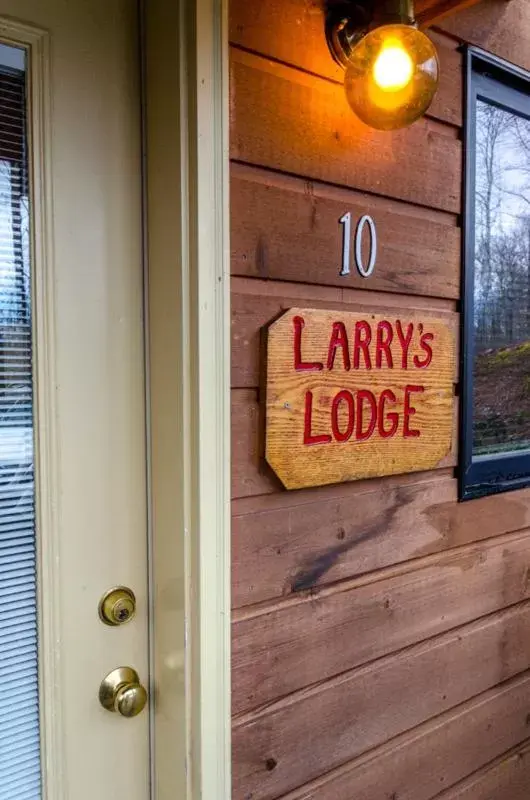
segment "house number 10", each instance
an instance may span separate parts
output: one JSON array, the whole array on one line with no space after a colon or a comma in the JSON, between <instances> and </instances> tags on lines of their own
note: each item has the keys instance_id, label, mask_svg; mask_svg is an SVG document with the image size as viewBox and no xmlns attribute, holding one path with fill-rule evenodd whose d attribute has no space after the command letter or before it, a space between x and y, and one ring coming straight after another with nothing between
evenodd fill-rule
<instances>
[{"instance_id":1,"label":"house number 10","mask_svg":"<svg viewBox=\"0 0 530 800\"><path fill-rule=\"evenodd\" d=\"M358 273L364 278L370 277L374 270L377 256L377 236L375 223L371 216L367 215L363 215L358 222L355 234L355 262ZM349 275L350 271L351 231L351 212L348 212L340 218L339 222L343 227L342 267L339 273L341 277ZM368 226L370 234L370 240L369 259L366 267L363 262L362 247L363 232L366 225Z\"/></svg>"}]
</instances>

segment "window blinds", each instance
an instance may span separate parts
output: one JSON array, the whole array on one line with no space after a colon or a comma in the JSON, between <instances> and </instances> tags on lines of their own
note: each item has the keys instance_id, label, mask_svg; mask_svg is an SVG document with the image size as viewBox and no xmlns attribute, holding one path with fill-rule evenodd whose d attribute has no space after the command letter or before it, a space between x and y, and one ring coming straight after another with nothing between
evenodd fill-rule
<instances>
[{"instance_id":1,"label":"window blinds","mask_svg":"<svg viewBox=\"0 0 530 800\"><path fill-rule=\"evenodd\" d=\"M0 800L37 800L41 797L40 784L39 713L38 701L35 525L33 461L32 366L28 175L26 144L26 80L23 51L1 45L0 50Z\"/></svg>"}]
</instances>

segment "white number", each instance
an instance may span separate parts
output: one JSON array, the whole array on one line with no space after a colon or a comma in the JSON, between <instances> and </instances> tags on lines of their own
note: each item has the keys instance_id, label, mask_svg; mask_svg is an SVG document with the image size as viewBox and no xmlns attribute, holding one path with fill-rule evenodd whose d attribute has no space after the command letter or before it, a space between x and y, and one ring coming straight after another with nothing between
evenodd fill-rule
<instances>
[{"instance_id":1,"label":"white number","mask_svg":"<svg viewBox=\"0 0 530 800\"><path fill-rule=\"evenodd\" d=\"M373 273L377 255L377 237L375 224L372 218L365 214L360 220L357 227L355 241L355 257L357 269L359 273L362 277L367 278ZM365 269L362 259L362 237L365 224L368 224L370 232L370 258L367 266Z\"/></svg>"},{"instance_id":2,"label":"white number","mask_svg":"<svg viewBox=\"0 0 530 800\"><path fill-rule=\"evenodd\" d=\"M371 216L367 215L363 215L357 225L355 236L355 262L358 273L361 277L366 278L371 276L375 267L377 255L377 235L375 223ZM342 264L339 274L342 278L350 274L351 227L351 212L347 212L338 221L343 227ZM363 233L366 225L368 225L370 236L370 254L368 263L366 267L363 262L362 249Z\"/></svg>"},{"instance_id":3,"label":"white number","mask_svg":"<svg viewBox=\"0 0 530 800\"><path fill-rule=\"evenodd\" d=\"M351 212L348 212L340 218L339 223L344 226L343 231L342 267L339 275L342 277L350 274L350 255L351 233Z\"/></svg>"}]
</instances>

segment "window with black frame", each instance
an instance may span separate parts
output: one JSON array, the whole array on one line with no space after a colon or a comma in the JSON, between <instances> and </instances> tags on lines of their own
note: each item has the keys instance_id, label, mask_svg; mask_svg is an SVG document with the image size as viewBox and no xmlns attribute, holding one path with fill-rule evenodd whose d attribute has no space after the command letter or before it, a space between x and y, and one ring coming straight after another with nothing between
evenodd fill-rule
<instances>
[{"instance_id":1,"label":"window with black frame","mask_svg":"<svg viewBox=\"0 0 530 800\"><path fill-rule=\"evenodd\" d=\"M530 74L478 50L470 49L467 55L466 195L463 332L462 413L461 446L462 462L460 486L462 499L530 485Z\"/></svg>"}]
</instances>

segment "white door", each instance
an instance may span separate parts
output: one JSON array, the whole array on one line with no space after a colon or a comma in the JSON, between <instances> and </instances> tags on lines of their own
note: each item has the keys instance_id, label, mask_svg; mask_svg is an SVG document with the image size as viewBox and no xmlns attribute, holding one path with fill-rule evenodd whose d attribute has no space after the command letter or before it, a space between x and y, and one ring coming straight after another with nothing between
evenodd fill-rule
<instances>
[{"instance_id":1,"label":"white door","mask_svg":"<svg viewBox=\"0 0 530 800\"><path fill-rule=\"evenodd\" d=\"M137 8L134 0L0 0L0 399L0 800L146 800L149 796L149 703L135 718L120 715L142 699L138 685L114 698L119 711L104 710L98 698L101 680L116 667L132 667L148 689L148 637L145 415L141 191L141 134ZM124 625L103 625L97 605L107 589L126 586L137 596L137 614Z\"/></svg>"}]
</instances>

